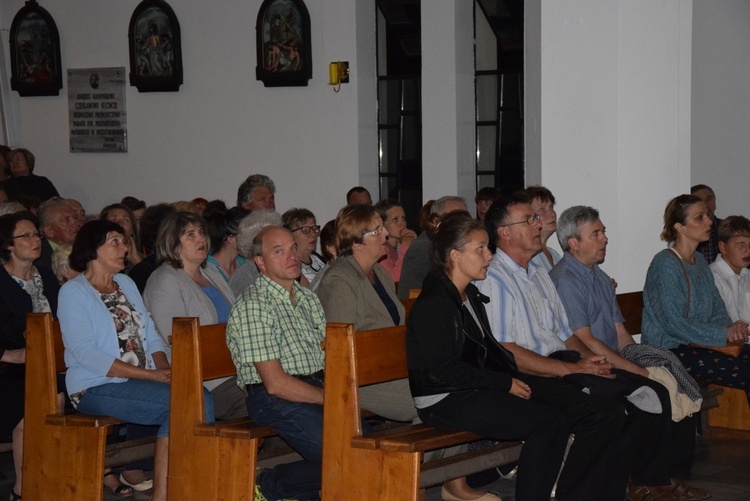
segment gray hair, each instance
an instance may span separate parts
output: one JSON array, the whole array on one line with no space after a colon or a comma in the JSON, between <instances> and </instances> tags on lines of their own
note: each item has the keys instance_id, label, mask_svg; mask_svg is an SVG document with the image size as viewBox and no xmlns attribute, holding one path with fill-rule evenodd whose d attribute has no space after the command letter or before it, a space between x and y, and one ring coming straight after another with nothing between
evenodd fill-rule
<instances>
[{"instance_id":1,"label":"gray hair","mask_svg":"<svg viewBox=\"0 0 750 501\"><path fill-rule=\"evenodd\" d=\"M51 260L53 273L54 273L59 283L62 284L66 282L69 278L78 274L78 273L72 270L69 259L72 249L72 245L68 244L60 244L52 254Z\"/></svg>"},{"instance_id":2,"label":"gray hair","mask_svg":"<svg viewBox=\"0 0 750 501\"><path fill-rule=\"evenodd\" d=\"M567 209L558 217L557 226L557 237L561 247L565 251L569 251L568 239L572 237L580 240L581 234L580 230L583 225L595 222L600 219L598 210L591 207L578 205L580 206L573 206Z\"/></svg>"},{"instance_id":3,"label":"gray hair","mask_svg":"<svg viewBox=\"0 0 750 501\"><path fill-rule=\"evenodd\" d=\"M259 187L267 187L274 195L276 192L275 183L267 176L262 174L252 174L239 186L237 197L237 205L241 207L243 203L248 203L252 201L252 191Z\"/></svg>"},{"instance_id":4,"label":"gray hair","mask_svg":"<svg viewBox=\"0 0 750 501\"><path fill-rule=\"evenodd\" d=\"M10 201L12 202L0 203L0 216L8 214L11 214L25 211L26 209L20 202L14 201Z\"/></svg>"},{"instance_id":5,"label":"gray hair","mask_svg":"<svg viewBox=\"0 0 750 501\"><path fill-rule=\"evenodd\" d=\"M244 258L249 259L253 257L253 242L256 236L261 230L267 226L282 226L282 220L281 216L278 212L267 210L253 212L241 220L238 227L236 238L236 244L238 252Z\"/></svg>"},{"instance_id":6,"label":"gray hair","mask_svg":"<svg viewBox=\"0 0 750 501\"><path fill-rule=\"evenodd\" d=\"M283 226L271 225L267 225L260 230L255 236L253 240L253 244L252 248L253 256L261 256L263 251L263 241L265 234L269 232L273 228L277 228L292 235L291 231Z\"/></svg>"},{"instance_id":7,"label":"gray hair","mask_svg":"<svg viewBox=\"0 0 750 501\"><path fill-rule=\"evenodd\" d=\"M38 211L39 229L42 230L54 223L53 218L56 209L60 207L69 207L68 200L58 196L59 197L52 197L41 204Z\"/></svg>"},{"instance_id":8,"label":"gray hair","mask_svg":"<svg viewBox=\"0 0 750 501\"><path fill-rule=\"evenodd\" d=\"M450 201L464 203L462 204L466 205L465 198L458 196L445 196L436 200L431 207L430 214L444 214L445 205Z\"/></svg>"}]
</instances>

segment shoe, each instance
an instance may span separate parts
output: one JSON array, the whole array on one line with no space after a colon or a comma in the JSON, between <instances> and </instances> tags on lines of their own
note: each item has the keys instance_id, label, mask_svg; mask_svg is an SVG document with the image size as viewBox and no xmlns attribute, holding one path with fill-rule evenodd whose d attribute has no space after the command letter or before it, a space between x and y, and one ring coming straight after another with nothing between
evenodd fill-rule
<instances>
[{"instance_id":1,"label":"shoe","mask_svg":"<svg viewBox=\"0 0 750 501\"><path fill-rule=\"evenodd\" d=\"M496 468L497 471L500 477L506 480L510 480L514 479L517 475L518 469L518 462L508 465L504 465L506 466Z\"/></svg>"},{"instance_id":2,"label":"shoe","mask_svg":"<svg viewBox=\"0 0 750 501\"><path fill-rule=\"evenodd\" d=\"M260 489L259 485L256 482L254 493L254 501L269 501L264 495Z\"/></svg>"},{"instance_id":3,"label":"shoe","mask_svg":"<svg viewBox=\"0 0 750 501\"><path fill-rule=\"evenodd\" d=\"M494 491L490 491L481 496L470 501L503 501ZM445 487L441 487L441 500L444 501L469 501L455 496L446 490Z\"/></svg>"},{"instance_id":4,"label":"shoe","mask_svg":"<svg viewBox=\"0 0 750 501\"><path fill-rule=\"evenodd\" d=\"M21 495L19 495L12 489L10 493L10 501L21 501L22 499Z\"/></svg>"},{"instance_id":5,"label":"shoe","mask_svg":"<svg viewBox=\"0 0 750 501\"><path fill-rule=\"evenodd\" d=\"M672 494L672 486L636 486L631 483L629 483L627 487L627 501L679 501L680 498Z\"/></svg>"},{"instance_id":6,"label":"shoe","mask_svg":"<svg viewBox=\"0 0 750 501\"><path fill-rule=\"evenodd\" d=\"M672 477L671 482L671 493L679 499L683 501L702 501L711 498L711 494L705 490L694 486L690 486L678 479Z\"/></svg>"},{"instance_id":7,"label":"shoe","mask_svg":"<svg viewBox=\"0 0 750 501\"><path fill-rule=\"evenodd\" d=\"M104 485L111 493L117 496L122 497L129 497L133 495L133 490L131 486L125 485L119 482L118 481L119 485L113 488L105 484ZM104 474L104 478L112 475L116 475L115 471L110 471Z\"/></svg>"},{"instance_id":8,"label":"shoe","mask_svg":"<svg viewBox=\"0 0 750 501\"><path fill-rule=\"evenodd\" d=\"M153 479L148 479L142 482L138 483L132 483L127 481L124 477L122 473L119 476L120 482L125 485L130 487L134 490L140 492L152 489L153 487Z\"/></svg>"}]
</instances>

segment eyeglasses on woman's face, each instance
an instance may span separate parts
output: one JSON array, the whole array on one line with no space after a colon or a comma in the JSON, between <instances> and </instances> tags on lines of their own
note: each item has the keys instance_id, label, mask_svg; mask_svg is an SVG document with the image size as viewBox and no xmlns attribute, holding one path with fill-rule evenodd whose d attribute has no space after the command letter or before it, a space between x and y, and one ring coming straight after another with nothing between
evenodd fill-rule
<instances>
[{"instance_id":1,"label":"eyeglasses on woman's face","mask_svg":"<svg viewBox=\"0 0 750 501\"><path fill-rule=\"evenodd\" d=\"M301 231L304 235L308 235L311 231L315 233L315 234L319 234L321 229L320 225L315 225L311 226L301 226L291 230L292 233L299 231Z\"/></svg>"},{"instance_id":2,"label":"eyeglasses on woman's face","mask_svg":"<svg viewBox=\"0 0 750 501\"><path fill-rule=\"evenodd\" d=\"M32 239L37 238L41 239L44 235L40 232L28 232L30 233L26 233L19 235L13 236L10 238L15 239Z\"/></svg>"},{"instance_id":3,"label":"eyeglasses on woman's face","mask_svg":"<svg viewBox=\"0 0 750 501\"><path fill-rule=\"evenodd\" d=\"M385 227L381 224L373 230L366 232L363 234L363 238L364 238L368 236L376 236L382 234L385 229Z\"/></svg>"}]
</instances>

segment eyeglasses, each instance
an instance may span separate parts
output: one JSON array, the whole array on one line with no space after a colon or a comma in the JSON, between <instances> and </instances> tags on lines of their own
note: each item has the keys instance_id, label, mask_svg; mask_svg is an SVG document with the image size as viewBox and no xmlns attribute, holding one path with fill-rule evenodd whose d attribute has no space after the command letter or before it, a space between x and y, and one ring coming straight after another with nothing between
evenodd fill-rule
<instances>
[{"instance_id":1,"label":"eyeglasses","mask_svg":"<svg viewBox=\"0 0 750 501\"><path fill-rule=\"evenodd\" d=\"M290 231L295 232L299 230L304 234L307 235L312 231L316 234L319 234L321 229L320 225L315 225L313 226L301 226Z\"/></svg>"},{"instance_id":2,"label":"eyeglasses","mask_svg":"<svg viewBox=\"0 0 750 501\"><path fill-rule=\"evenodd\" d=\"M525 220L509 223L501 225L499 226L510 226L525 223L529 225L532 225L540 221L541 217L538 214L534 214L527 219Z\"/></svg>"},{"instance_id":3,"label":"eyeglasses","mask_svg":"<svg viewBox=\"0 0 750 501\"><path fill-rule=\"evenodd\" d=\"M42 238L43 234L40 232L30 232L32 233L27 233L15 236L12 236L12 239L24 238L25 239Z\"/></svg>"},{"instance_id":4,"label":"eyeglasses","mask_svg":"<svg viewBox=\"0 0 750 501\"><path fill-rule=\"evenodd\" d=\"M366 232L363 234L363 238L371 235L374 236L380 235L385 229L383 225L379 225L377 228L371 231Z\"/></svg>"}]
</instances>

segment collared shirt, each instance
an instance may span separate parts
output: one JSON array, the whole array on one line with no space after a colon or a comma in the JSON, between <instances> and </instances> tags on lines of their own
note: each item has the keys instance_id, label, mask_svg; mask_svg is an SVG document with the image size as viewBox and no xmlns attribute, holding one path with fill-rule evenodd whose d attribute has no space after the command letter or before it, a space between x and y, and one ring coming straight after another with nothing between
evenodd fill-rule
<instances>
[{"instance_id":1,"label":"collared shirt","mask_svg":"<svg viewBox=\"0 0 750 501\"><path fill-rule=\"evenodd\" d=\"M281 286L264 275L260 275L253 285L247 288L236 302L231 312L226 331L227 343L237 370L238 386L262 382L253 363L274 360L279 360L284 371L291 375L308 375L324 369L324 354L320 344L325 339L326 322L322 307L316 295L295 282L292 286L296 304L292 303L289 293Z\"/></svg>"},{"instance_id":2,"label":"collared shirt","mask_svg":"<svg viewBox=\"0 0 750 501\"><path fill-rule=\"evenodd\" d=\"M539 267L543 269L549 273L555 264L556 265L561 259L560 254L552 248L548 248L553 260L552 264L542 250L534 256L531 261Z\"/></svg>"},{"instance_id":3,"label":"collared shirt","mask_svg":"<svg viewBox=\"0 0 750 501\"><path fill-rule=\"evenodd\" d=\"M724 260L722 256L718 255L715 260L710 266L714 279L715 284L725 304L727 312L733 322L739 320L750 321L750 269L742 268L740 274L736 274L732 269Z\"/></svg>"},{"instance_id":4,"label":"collared shirt","mask_svg":"<svg viewBox=\"0 0 750 501\"><path fill-rule=\"evenodd\" d=\"M553 352L566 349L564 342L572 335L565 312L555 287L546 271L529 262L528 271L512 260L508 255L498 248L489 266L487 279L475 283L481 292L491 298L490 302L485 306L494 337L500 342L512 342L543 356L548 355Z\"/></svg>"},{"instance_id":5,"label":"collared shirt","mask_svg":"<svg viewBox=\"0 0 750 501\"><path fill-rule=\"evenodd\" d=\"M593 336L604 343L615 352L619 352L617 332L615 324L625 322L616 300L615 291L609 276L596 265L589 268L565 251L563 258L550 272L550 277L555 285L566 311L570 328L575 331L585 327L589 327Z\"/></svg>"}]
</instances>

